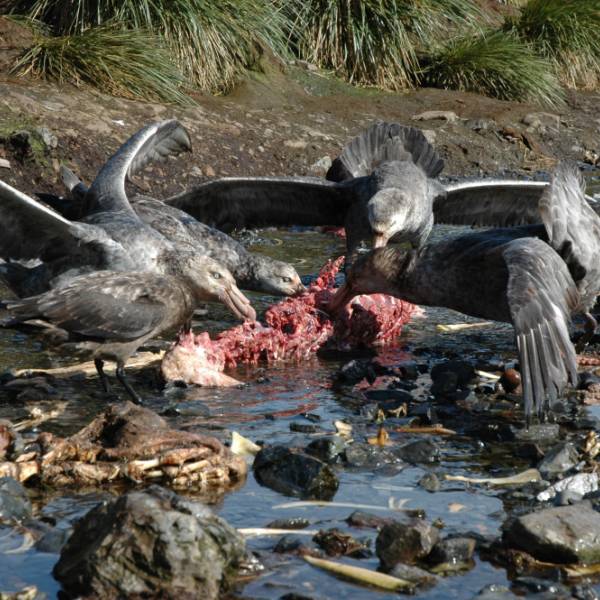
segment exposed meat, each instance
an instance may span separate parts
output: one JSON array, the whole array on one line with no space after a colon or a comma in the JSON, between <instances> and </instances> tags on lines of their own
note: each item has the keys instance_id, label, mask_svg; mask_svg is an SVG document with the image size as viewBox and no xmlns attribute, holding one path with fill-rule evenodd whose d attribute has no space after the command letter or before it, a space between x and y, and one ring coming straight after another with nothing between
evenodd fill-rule
<instances>
[{"instance_id":1,"label":"exposed meat","mask_svg":"<svg viewBox=\"0 0 600 600\"><path fill-rule=\"evenodd\" d=\"M237 381L221 373L225 369L241 363L256 364L262 360L269 362L281 360L303 360L323 347L346 350L385 345L395 339L417 309L414 305L392 297L379 294L368 296L357 296L333 322L325 310L334 292L335 277L343 261L342 257L325 265L305 294L292 298L287 298L269 308L265 314L266 325L256 322L248 322L222 332L213 341L206 332L195 336L191 333L183 334L165 356L161 368L166 380L177 380L209 386L234 385Z\"/></svg>"}]
</instances>

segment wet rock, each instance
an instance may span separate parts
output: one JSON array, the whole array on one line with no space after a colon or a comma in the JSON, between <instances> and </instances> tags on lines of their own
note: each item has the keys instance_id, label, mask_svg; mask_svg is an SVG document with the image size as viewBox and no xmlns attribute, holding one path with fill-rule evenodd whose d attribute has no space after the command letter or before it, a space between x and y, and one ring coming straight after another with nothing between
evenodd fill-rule
<instances>
[{"instance_id":1,"label":"wet rock","mask_svg":"<svg viewBox=\"0 0 600 600\"><path fill-rule=\"evenodd\" d=\"M403 390L395 389L389 389L385 390L368 390L363 393L370 400L378 403L382 409L391 410L399 406L403 403L410 403L413 399L410 393Z\"/></svg>"},{"instance_id":2,"label":"wet rock","mask_svg":"<svg viewBox=\"0 0 600 600\"><path fill-rule=\"evenodd\" d=\"M476 377L475 370L472 364L468 362L459 360L449 360L436 364L431 370L431 378L434 383L437 381L447 373L452 373L456 375L458 385L463 386L473 381Z\"/></svg>"},{"instance_id":3,"label":"wet rock","mask_svg":"<svg viewBox=\"0 0 600 600\"><path fill-rule=\"evenodd\" d=\"M431 393L437 397L443 397L452 395L458 390L458 378L456 374L449 371L437 375L437 376L431 387Z\"/></svg>"},{"instance_id":4,"label":"wet rock","mask_svg":"<svg viewBox=\"0 0 600 600\"><path fill-rule=\"evenodd\" d=\"M478 600L512 600L518 598L505 586L495 584L491 584L481 589L479 593L474 597Z\"/></svg>"},{"instance_id":5,"label":"wet rock","mask_svg":"<svg viewBox=\"0 0 600 600\"><path fill-rule=\"evenodd\" d=\"M310 523L308 519L297 517L293 518L285 519L278 519L273 521L266 525L267 528L278 529L303 529L309 526Z\"/></svg>"},{"instance_id":6,"label":"wet rock","mask_svg":"<svg viewBox=\"0 0 600 600\"><path fill-rule=\"evenodd\" d=\"M400 447L396 450L396 454L403 460L410 463L432 463L438 461L440 457L440 448L435 442L430 439L419 439L404 445Z\"/></svg>"},{"instance_id":7,"label":"wet rock","mask_svg":"<svg viewBox=\"0 0 600 600\"><path fill-rule=\"evenodd\" d=\"M334 462L338 460L346 447L346 440L340 436L336 435L319 438L311 442L306 448L307 453L325 462Z\"/></svg>"},{"instance_id":8,"label":"wet rock","mask_svg":"<svg viewBox=\"0 0 600 600\"><path fill-rule=\"evenodd\" d=\"M316 548L316 547L309 537L290 534L288 534L281 537L273 548L273 552L281 554L296 554L300 555L305 554L313 554Z\"/></svg>"},{"instance_id":9,"label":"wet rock","mask_svg":"<svg viewBox=\"0 0 600 600\"><path fill-rule=\"evenodd\" d=\"M58 554L64 546L67 541L70 531L53 527L48 527L47 529L35 543L35 547L37 551L41 552Z\"/></svg>"},{"instance_id":10,"label":"wet rock","mask_svg":"<svg viewBox=\"0 0 600 600\"><path fill-rule=\"evenodd\" d=\"M355 442L347 447L344 453L345 460L349 467L376 469L385 465L398 464L402 464L402 460L397 453L397 449L388 446L384 447L377 446L366 443L359 443Z\"/></svg>"},{"instance_id":11,"label":"wet rock","mask_svg":"<svg viewBox=\"0 0 600 600\"><path fill-rule=\"evenodd\" d=\"M353 527L366 528L381 529L383 526L394 522L393 519L370 513L357 510L350 514L346 521L349 525Z\"/></svg>"},{"instance_id":12,"label":"wet rock","mask_svg":"<svg viewBox=\"0 0 600 600\"><path fill-rule=\"evenodd\" d=\"M599 477L597 472L590 473L580 473L563 479L537 494L537 500L543 502L552 499L558 494L562 494L566 492L580 496L581 498L587 494L597 491L599 486ZM567 496L562 499L567 499L577 497L575 496Z\"/></svg>"},{"instance_id":13,"label":"wet rock","mask_svg":"<svg viewBox=\"0 0 600 600\"><path fill-rule=\"evenodd\" d=\"M260 484L287 495L310 499L330 500L336 493L339 483L335 474L328 465L314 457L282 446L273 446L262 449L256 456L253 467L256 479Z\"/></svg>"},{"instance_id":14,"label":"wet rock","mask_svg":"<svg viewBox=\"0 0 600 600\"><path fill-rule=\"evenodd\" d=\"M600 514L594 510L589 502L585 501L572 506L545 509L519 517L510 524L505 532L505 538L508 543L527 552L539 560L563 563L581 562L590 563L600 562Z\"/></svg>"},{"instance_id":15,"label":"wet rock","mask_svg":"<svg viewBox=\"0 0 600 600\"><path fill-rule=\"evenodd\" d=\"M585 371L580 373L579 372L578 383L577 388L581 390L586 390L595 385L600 384L600 377L597 375L589 371Z\"/></svg>"},{"instance_id":16,"label":"wet rock","mask_svg":"<svg viewBox=\"0 0 600 600\"><path fill-rule=\"evenodd\" d=\"M505 442L514 441L515 437L514 429L507 423L489 422L477 422L467 429L467 434L471 437L486 442Z\"/></svg>"},{"instance_id":17,"label":"wet rock","mask_svg":"<svg viewBox=\"0 0 600 600\"><path fill-rule=\"evenodd\" d=\"M399 563L412 563L429 555L439 537L439 530L423 520L417 519L406 523L396 522L384 526L379 533L376 542L376 552L384 569L388 571Z\"/></svg>"},{"instance_id":18,"label":"wet rock","mask_svg":"<svg viewBox=\"0 0 600 600\"><path fill-rule=\"evenodd\" d=\"M517 593L525 593L542 594L546 595L550 598L558 600L562 598L567 599L571 598L570 590L562 584L535 577L522 576L517 578L513 583L513 587Z\"/></svg>"},{"instance_id":19,"label":"wet rock","mask_svg":"<svg viewBox=\"0 0 600 600\"><path fill-rule=\"evenodd\" d=\"M354 359L343 365L337 373L336 378L341 382L350 384L354 384L366 378L369 383L373 383L377 376L372 360L366 360Z\"/></svg>"},{"instance_id":20,"label":"wet rock","mask_svg":"<svg viewBox=\"0 0 600 600\"><path fill-rule=\"evenodd\" d=\"M281 596L280 596L279 600L319 600L320 597L314 596L310 596L293 592L289 593L287 593Z\"/></svg>"},{"instance_id":21,"label":"wet rock","mask_svg":"<svg viewBox=\"0 0 600 600\"><path fill-rule=\"evenodd\" d=\"M579 454L573 443L569 442L562 442L551 448L546 454L544 458L538 465L538 469L544 478L552 478L562 474L571 469L579 462Z\"/></svg>"},{"instance_id":22,"label":"wet rock","mask_svg":"<svg viewBox=\"0 0 600 600\"><path fill-rule=\"evenodd\" d=\"M578 600L600 600L600 593L593 589L591 586L583 584L579 584L572 587L571 590L572 597Z\"/></svg>"},{"instance_id":23,"label":"wet rock","mask_svg":"<svg viewBox=\"0 0 600 600\"><path fill-rule=\"evenodd\" d=\"M398 578L409 581L420 587L424 588L434 586L437 582L437 577L425 570L413 565L409 565L401 563L397 563L390 571L389 574Z\"/></svg>"},{"instance_id":24,"label":"wet rock","mask_svg":"<svg viewBox=\"0 0 600 600\"><path fill-rule=\"evenodd\" d=\"M95 507L77 523L52 573L68 593L74 595L92 595L107 599L133 596L160 597L197 597L215 599L247 557L243 538L222 519L216 516L204 505L181 497L166 489L153 485L143 492L131 492Z\"/></svg>"},{"instance_id":25,"label":"wet rock","mask_svg":"<svg viewBox=\"0 0 600 600\"><path fill-rule=\"evenodd\" d=\"M550 444L558 439L560 435L560 428L558 424L555 423L532 424L527 428L523 428L521 429L513 428L514 436L514 440L522 442L534 442L542 445L546 445Z\"/></svg>"},{"instance_id":26,"label":"wet rock","mask_svg":"<svg viewBox=\"0 0 600 600\"><path fill-rule=\"evenodd\" d=\"M315 433L323 432L323 428L318 425L317 424L303 421L294 421L289 424L290 431L300 433L310 434Z\"/></svg>"},{"instance_id":27,"label":"wet rock","mask_svg":"<svg viewBox=\"0 0 600 600\"><path fill-rule=\"evenodd\" d=\"M31 516L32 509L31 504L25 489L20 483L11 477L2 477L0 480L0 521L20 521Z\"/></svg>"},{"instance_id":28,"label":"wet rock","mask_svg":"<svg viewBox=\"0 0 600 600\"><path fill-rule=\"evenodd\" d=\"M369 546L368 542L358 540L348 534L343 532L336 528L320 531L312 538L315 543L326 552L327 555L336 557L341 556L350 556L356 558L368 558L373 554Z\"/></svg>"},{"instance_id":29,"label":"wet rock","mask_svg":"<svg viewBox=\"0 0 600 600\"><path fill-rule=\"evenodd\" d=\"M418 481L418 485L429 492L438 492L441 488L441 483L439 479L435 473L427 473Z\"/></svg>"},{"instance_id":30,"label":"wet rock","mask_svg":"<svg viewBox=\"0 0 600 600\"><path fill-rule=\"evenodd\" d=\"M472 560L473 554L477 543L474 539L466 537L457 537L455 538L447 538L436 543L427 559L431 563L436 564L447 563L452 564L465 563Z\"/></svg>"}]
</instances>

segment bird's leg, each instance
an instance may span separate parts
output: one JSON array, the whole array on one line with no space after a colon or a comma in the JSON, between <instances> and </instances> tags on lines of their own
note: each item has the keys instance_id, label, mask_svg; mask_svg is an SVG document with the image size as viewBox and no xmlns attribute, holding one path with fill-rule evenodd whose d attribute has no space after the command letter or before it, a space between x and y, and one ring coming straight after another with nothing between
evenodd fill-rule
<instances>
[{"instance_id":1,"label":"bird's leg","mask_svg":"<svg viewBox=\"0 0 600 600\"><path fill-rule=\"evenodd\" d=\"M122 385L130 396L132 400L136 404L140 405L143 403L141 398L135 391L130 384L126 378L124 368L124 364L120 362L117 363L116 374L117 378Z\"/></svg>"},{"instance_id":2,"label":"bird's leg","mask_svg":"<svg viewBox=\"0 0 600 600\"><path fill-rule=\"evenodd\" d=\"M112 393L112 389L108 378L104 371L103 367L104 365L104 361L100 359L95 359L94 364L100 379L102 387L105 393Z\"/></svg>"},{"instance_id":3,"label":"bird's leg","mask_svg":"<svg viewBox=\"0 0 600 600\"><path fill-rule=\"evenodd\" d=\"M584 314L585 320L584 329L585 333L581 336L576 345L576 352L580 353L583 351L594 335L598 324L595 318L591 313L588 312Z\"/></svg>"}]
</instances>

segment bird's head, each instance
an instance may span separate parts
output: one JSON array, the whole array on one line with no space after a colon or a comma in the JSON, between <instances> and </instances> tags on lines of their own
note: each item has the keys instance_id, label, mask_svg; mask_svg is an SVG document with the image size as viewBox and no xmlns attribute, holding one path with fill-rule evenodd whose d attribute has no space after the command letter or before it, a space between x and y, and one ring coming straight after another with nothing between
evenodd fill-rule
<instances>
[{"instance_id":1,"label":"bird's head","mask_svg":"<svg viewBox=\"0 0 600 600\"><path fill-rule=\"evenodd\" d=\"M397 295L401 277L408 268L414 255L414 251L398 247L389 246L373 250L359 257L354 263L347 274L345 283L339 288L329 304L328 309L330 313L336 314L357 295L379 293Z\"/></svg>"},{"instance_id":2,"label":"bird's head","mask_svg":"<svg viewBox=\"0 0 600 600\"><path fill-rule=\"evenodd\" d=\"M304 292L305 288L295 268L288 263L263 256L255 263L254 274L257 291L262 291L273 295L292 296Z\"/></svg>"},{"instance_id":3,"label":"bird's head","mask_svg":"<svg viewBox=\"0 0 600 600\"><path fill-rule=\"evenodd\" d=\"M256 313L249 301L238 288L235 280L230 271L216 261L205 256L194 256L189 260L185 270L185 276L191 284L197 301L200 302L205 301L220 302L224 304L240 319L256 320Z\"/></svg>"},{"instance_id":4,"label":"bird's head","mask_svg":"<svg viewBox=\"0 0 600 600\"><path fill-rule=\"evenodd\" d=\"M380 190L369 201L367 206L369 223L373 233L373 248L377 248L384 247L393 236L404 229L408 211L410 199L404 191L395 188Z\"/></svg>"}]
</instances>

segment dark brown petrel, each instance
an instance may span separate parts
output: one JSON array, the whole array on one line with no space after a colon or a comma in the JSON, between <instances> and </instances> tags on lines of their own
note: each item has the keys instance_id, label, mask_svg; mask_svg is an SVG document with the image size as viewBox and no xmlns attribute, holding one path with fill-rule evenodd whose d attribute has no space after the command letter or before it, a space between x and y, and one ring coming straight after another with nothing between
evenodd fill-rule
<instances>
[{"instance_id":1,"label":"dark brown petrel","mask_svg":"<svg viewBox=\"0 0 600 600\"><path fill-rule=\"evenodd\" d=\"M103 370L103 360L111 360L117 363L116 375L133 400L139 403L140 399L125 377L124 366L131 355L148 340L164 332L181 328L190 322L194 310L200 302L213 301L225 303L237 317L254 320L256 315L249 302L237 287L230 272L212 259L190 253L180 256L177 275L161 275L152 273L104 271L76 277L63 287L21 300L4 302L10 316L2 323L5 327L18 328L43 327L51 329L66 341L74 343L76 349L91 352L104 389L110 391L109 383Z\"/></svg>"},{"instance_id":2,"label":"dark brown petrel","mask_svg":"<svg viewBox=\"0 0 600 600\"><path fill-rule=\"evenodd\" d=\"M551 183L540 199L538 209L539 225L499 229L467 234L437 243L429 243L418 251L389 247L372 251L358 260L330 304L330 310L335 313L355 295L382 292L422 305L447 307L472 316L512 323L514 327L523 383L524 408L528 420L534 408L538 415L544 415L569 383L577 384L576 355L567 330L571 315L581 313L588 315L600 290L600 219L585 199L582 180L577 171L565 165L559 165ZM588 320L588 330L593 331L595 322Z\"/></svg>"}]
</instances>

